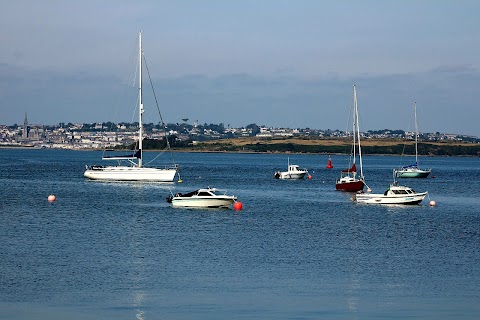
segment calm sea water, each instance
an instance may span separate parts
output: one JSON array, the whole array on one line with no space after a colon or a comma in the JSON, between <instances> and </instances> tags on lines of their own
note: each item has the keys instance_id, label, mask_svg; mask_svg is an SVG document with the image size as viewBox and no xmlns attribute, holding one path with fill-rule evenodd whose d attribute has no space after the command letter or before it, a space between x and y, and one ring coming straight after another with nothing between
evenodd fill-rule
<instances>
[{"instance_id":1,"label":"calm sea water","mask_svg":"<svg viewBox=\"0 0 480 320\"><path fill-rule=\"evenodd\" d=\"M287 167L287 155L167 153L162 158L180 163L182 183L169 184L147 183L111 183L88 181L83 178L84 164L100 163L101 153L57 150L0 150L0 319L374 319L479 319L480 312L480 160L476 158L421 158L421 166L432 167L435 178L402 181L418 191L429 190L429 197L419 206L380 206L358 205L349 200L349 194L335 191L334 182L341 168L348 166L346 156L332 156L334 170L324 169L327 163L326 155L289 155L291 162L309 169L314 179L298 181L273 180L273 172ZM164 200L171 192L184 192L207 186L221 188L239 197L244 207L242 211L226 210L174 209ZM363 158L368 185L376 192L383 192L392 179L391 169L401 163L400 157L373 156ZM47 201L48 194L55 194L58 200L52 204ZM435 208L428 205L429 199L437 201Z\"/></svg>"}]
</instances>

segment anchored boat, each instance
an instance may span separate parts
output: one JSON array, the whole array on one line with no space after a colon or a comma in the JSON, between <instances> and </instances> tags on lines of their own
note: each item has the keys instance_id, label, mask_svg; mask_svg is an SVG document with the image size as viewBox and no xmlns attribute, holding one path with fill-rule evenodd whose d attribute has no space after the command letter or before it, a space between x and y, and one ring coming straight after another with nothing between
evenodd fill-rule
<instances>
[{"instance_id":1,"label":"anchored boat","mask_svg":"<svg viewBox=\"0 0 480 320\"><path fill-rule=\"evenodd\" d=\"M353 163L349 169L341 170L341 176L336 182L336 190L352 192L355 192L363 190L365 184L364 182L363 169L361 148L360 139L360 134L358 120L358 110L356 90L356 84L354 84L353 89L353 98L354 102L353 109L353 142L352 146L353 152L353 157L352 155ZM356 150L358 146L358 154L360 169L360 175L357 179L356 154Z\"/></svg>"},{"instance_id":2,"label":"anchored boat","mask_svg":"<svg viewBox=\"0 0 480 320\"><path fill-rule=\"evenodd\" d=\"M431 171L431 169L420 169L418 166L418 135L419 137L418 127L416 107L416 103L414 101L414 106L415 128L415 163L395 170L395 177L400 178L427 178Z\"/></svg>"},{"instance_id":3,"label":"anchored boat","mask_svg":"<svg viewBox=\"0 0 480 320\"><path fill-rule=\"evenodd\" d=\"M358 203L379 204L387 204L410 205L419 204L426 196L429 192L417 192L410 187L404 186L399 185L395 178L395 169L394 171L394 181L390 185L388 189L382 194L375 194L359 192L353 195L352 199Z\"/></svg>"},{"instance_id":4,"label":"anchored boat","mask_svg":"<svg viewBox=\"0 0 480 320\"><path fill-rule=\"evenodd\" d=\"M179 166L176 164L160 167L147 167L143 166L142 159L143 152L142 148L143 132L143 127L142 120L144 109L142 98L142 60L143 54L141 37L142 33L140 32L138 38L139 43L138 72L138 107L139 113L138 149L128 154L112 156L103 156L101 160L108 160L117 161L118 165L107 165L109 166L96 165L86 166L85 177L90 179L97 180L122 181L145 181L168 182L173 182Z\"/></svg>"},{"instance_id":5,"label":"anchored boat","mask_svg":"<svg viewBox=\"0 0 480 320\"><path fill-rule=\"evenodd\" d=\"M306 174L308 173L307 169L301 169L298 165L290 164L288 158L288 170L285 172L278 171L274 173L274 178L279 179L303 179Z\"/></svg>"},{"instance_id":6,"label":"anchored boat","mask_svg":"<svg viewBox=\"0 0 480 320\"><path fill-rule=\"evenodd\" d=\"M236 196L224 194L218 194L217 189L208 187L196 190L186 194L177 193L166 198L167 202L172 204L172 206L177 207L192 207L215 208L227 208L237 200Z\"/></svg>"},{"instance_id":7,"label":"anchored boat","mask_svg":"<svg viewBox=\"0 0 480 320\"><path fill-rule=\"evenodd\" d=\"M403 186L398 185L398 182L393 182L390 186L383 194L358 193L353 195L353 200L358 203L379 204L400 204L404 205L415 204L419 204L426 196L429 192L417 192L409 187Z\"/></svg>"}]
</instances>

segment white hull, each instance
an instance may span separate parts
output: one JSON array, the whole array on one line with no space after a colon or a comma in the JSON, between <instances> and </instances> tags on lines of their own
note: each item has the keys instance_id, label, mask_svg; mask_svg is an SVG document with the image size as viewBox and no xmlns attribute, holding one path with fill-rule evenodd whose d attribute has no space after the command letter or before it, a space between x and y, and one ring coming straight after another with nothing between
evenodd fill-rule
<instances>
[{"instance_id":1,"label":"white hull","mask_svg":"<svg viewBox=\"0 0 480 320\"><path fill-rule=\"evenodd\" d=\"M278 171L274 173L274 178L279 179L303 179L304 177L308 172L306 169L301 169L298 165L290 164L288 160L288 170L285 172Z\"/></svg>"},{"instance_id":2,"label":"white hull","mask_svg":"<svg viewBox=\"0 0 480 320\"><path fill-rule=\"evenodd\" d=\"M419 193L407 195L394 195L374 194L358 194L354 195L354 199L357 203L380 204L418 204L424 199L428 192L422 192L424 193Z\"/></svg>"},{"instance_id":3,"label":"white hull","mask_svg":"<svg viewBox=\"0 0 480 320\"><path fill-rule=\"evenodd\" d=\"M237 198L233 196L228 196L206 197L197 197L193 196L188 198L174 197L172 200L172 206L177 207L194 207L215 208L227 208L235 202Z\"/></svg>"},{"instance_id":4,"label":"white hull","mask_svg":"<svg viewBox=\"0 0 480 320\"><path fill-rule=\"evenodd\" d=\"M278 179L303 179L307 172L292 173L288 172L278 172L279 176L278 175Z\"/></svg>"},{"instance_id":5,"label":"white hull","mask_svg":"<svg viewBox=\"0 0 480 320\"><path fill-rule=\"evenodd\" d=\"M414 168L404 168L396 170L395 171L395 177L400 178L427 178L431 171L431 169L423 170L416 167L412 167Z\"/></svg>"},{"instance_id":6,"label":"white hull","mask_svg":"<svg viewBox=\"0 0 480 320\"><path fill-rule=\"evenodd\" d=\"M94 180L121 181L138 181L161 182L173 182L178 168L177 167L167 168L129 167L130 166L104 166L106 167L89 168L84 173L84 177Z\"/></svg>"}]
</instances>

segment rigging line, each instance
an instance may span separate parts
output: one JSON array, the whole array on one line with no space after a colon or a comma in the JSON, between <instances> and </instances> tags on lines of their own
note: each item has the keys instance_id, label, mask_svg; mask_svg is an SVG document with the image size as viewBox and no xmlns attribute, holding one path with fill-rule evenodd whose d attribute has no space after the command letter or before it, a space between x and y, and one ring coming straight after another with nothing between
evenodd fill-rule
<instances>
[{"instance_id":1,"label":"rigging line","mask_svg":"<svg viewBox=\"0 0 480 320\"><path fill-rule=\"evenodd\" d=\"M122 100L120 96L123 91L123 97L125 97L126 93L125 95L124 85L128 83L127 78L127 74L131 71L129 70L130 66L130 63L126 63L123 70L121 79L121 83L116 90L116 93L113 100L111 105L111 109L113 109L114 113L113 118L111 123L110 132L113 127L113 126L116 122L119 110L119 101ZM130 62L135 59L133 58L135 54L137 47L137 45L136 40L132 46L130 56L129 54L128 62ZM103 151L102 158L105 154L105 147ZM135 83L136 76L134 77L134 81Z\"/></svg>"},{"instance_id":2,"label":"rigging line","mask_svg":"<svg viewBox=\"0 0 480 320\"><path fill-rule=\"evenodd\" d=\"M405 131L404 136L404 143L402 152L400 160L400 166L398 167L402 168L403 162L403 158L405 154L405 151L407 143L407 135L406 133L410 131L411 127L412 120L413 116L413 114L410 114L410 119L408 125L407 131ZM416 132L415 133L416 135ZM408 165L408 162L407 163Z\"/></svg>"},{"instance_id":3,"label":"rigging line","mask_svg":"<svg viewBox=\"0 0 480 320\"><path fill-rule=\"evenodd\" d=\"M137 108L134 108L133 111L131 122L132 123L136 122L133 120L136 118ZM138 150L138 149L140 142L138 139L137 141L135 141L133 150L135 151ZM139 105L140 96L138 94L137 96L137 100L135 105ZM143 137L139 137L139 139L143 139ZM140 126L140 122L138 125Z\"/></svg>"},{"instance_id":4,"label":"rigging line","mask_svg":"<svg viewBox=\"0 0 480 320\"><path fill-rule=\"evenodd\" d=\"M166 145L165 149L161 152L160 152L151 160L147 163L147 165L153 162L163 154L166 150L170 149L170 143L167 134L165 123L161 114L158 102L153 84L146 60L146 57L145 57L142 52L142 55L145 66L149 80L152 90L156 105L159 115L161 121L161 125L165 133L165 137Z\"/></svg>"},{"instance_id":5,"label":"rigging line","mask_svg":"<svg viewBox=\"0 0 480 320\"><path fill-rule=\"evenodd\" d=\"M345 144L344 153L348 155L348 167L351 167L353 162L352 163L353 151L354 145L349 142L346 146ZM350 134L349 131L348 127L350 126L352 118L353 111L353 107L354 106L350 105L348 115L349 115L348 118L346 125L345 133L347 138L348 138ZM347 151L349 147L350 149L350 153L348 154ZM353 130L352 132L352 138L353 136Z\"/></svg>"},{"instance_id":6,"label":"rigging line","mask_svg":"<svg viewBox=\"0 0 480 320\"><path fill-rule=\"evenodd\" d=\"M161 114L158 102L153 84L146 60L145 56L142 53L143 61L145 62L145 66L149 79L152 89L156 105L160 118L163 129L164 127L165 132L165 136L167 148L170 148L170 144L168 139L167 134L165 127L165 123Z\"/></svg>"}]
</instances>

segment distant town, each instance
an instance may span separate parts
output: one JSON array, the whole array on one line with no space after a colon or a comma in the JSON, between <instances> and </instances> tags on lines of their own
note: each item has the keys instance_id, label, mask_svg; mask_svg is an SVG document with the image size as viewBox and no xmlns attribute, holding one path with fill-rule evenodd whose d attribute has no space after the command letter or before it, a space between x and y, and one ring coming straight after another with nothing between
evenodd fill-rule
<instances>
[{"instance_id":1,"label":"distant town","mask_svg":"<svg viewBox=\"0 0 480 320\"><path fill-rule=\"evenodd\" d=\"M24 124L0 125L0 146L7 146L73 149L97 149L129 147L137 140L138 132L138 122L130 123L114 123L110 122L96 123L61 123L54 125L29 124L26 114ZM278 128L252 124L241 127L233 128L222 123L218 124L200 124L195 120L192 125L188 123L188 119L183 119L183 123L168 124L164 125L150 123L144 124L144 139L164 141L167 135L174 146L181 146L194 145L204 141L229 138L230 139L248 137L253 137L269 139L295 137L307 137L311 139L322 139L343 138L351 136L351 133L338 130L325 130L306 128ZM428 142L451 141L476 144L480 143L479 137L435 132L437 133L419 133L419 140ZM416 133L400 130L383 129L374 131L361 132L362 139L414 139Z\"/></svg>"}]
</instances>

